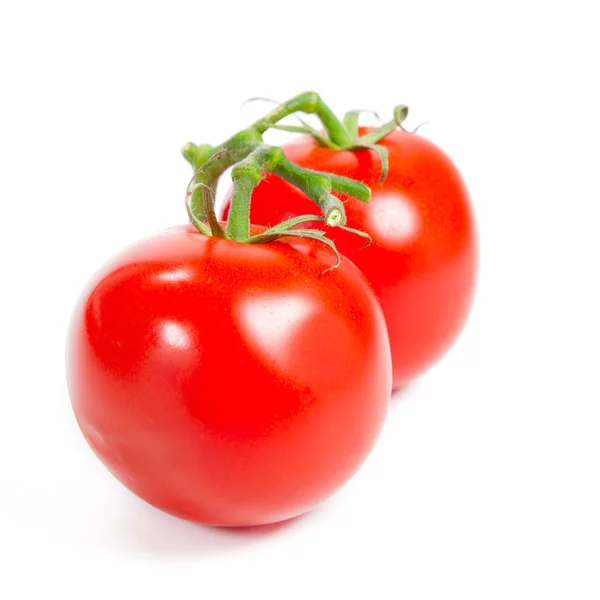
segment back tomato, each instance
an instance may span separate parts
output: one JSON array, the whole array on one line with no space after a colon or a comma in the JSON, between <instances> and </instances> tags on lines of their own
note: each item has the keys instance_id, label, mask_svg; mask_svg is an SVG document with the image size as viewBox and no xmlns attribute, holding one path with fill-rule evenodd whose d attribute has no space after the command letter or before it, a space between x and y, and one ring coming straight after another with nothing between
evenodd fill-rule
<instances>
[{"instance_id":1,"label":"back tomato","mask_svg":"<svg viewBox=\"0 0 600 600\"><path fill-rule=\"evenodd\" d=\"M418 135L396 130L378 143L387 148L389 155L389 172L384 183L380 185L381 163L374 151L339 151L321 147L309 136L281 148L290 161L302 167L346 176L365 183L372 189L372 199L366 204L352 198L340 196L345 202L348 226L368 232L373 240L372 245L362 249L363 240L355 235L329 227L327 233L341 253L352 260L366 276L381 303L389 331L393 365L393 387L398 389L425 371L443 355L461 331L470 310L475 288L477 265L477 234L468 192L457 169L446 155L432 143ZM319 214L318 207L296 188L275 176L269 175L253 192L250 218L255 224L271 225L302 214ZM360 136L371 130L362 128Z\"/></svg>"},{"instance_id":2,"label":"back tomato","mask_svg":"<svg viewBox=\"0 0 600 600\"><path fill-rule=\"evenodd\" d=\"M76 309L69 334L67 366L69 387L76 419L93 450L124 485L150 503L174 515L203 523L232 526L265 524L293 517L320 503L346 482L365 460L381 429L388 403L391 380L390 350L384 320L376 299L360 271L345 258L338 269L323 273L335 260L330 250L314 240L289 238L262 245L249 245L201 235L191 226L182 226L141 242L119 255L94 277Z\"/></svg>"}]
</instances>

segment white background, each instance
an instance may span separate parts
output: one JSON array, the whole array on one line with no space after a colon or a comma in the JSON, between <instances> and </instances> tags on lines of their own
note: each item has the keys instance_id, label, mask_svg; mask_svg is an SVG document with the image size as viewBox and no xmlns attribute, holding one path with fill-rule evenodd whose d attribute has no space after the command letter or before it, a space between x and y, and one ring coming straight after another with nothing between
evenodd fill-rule
<instances>
[{"instance_id":1,"label":"white background","mask_svg":"<svg viewBox=\"0 0 600 600\"><path fill-rule=\"evenodd\" d=\"M600 48L593 0L476 2L316 2L41 2L5 1L0 9L0 264L0 487L0 598L227 598L584 599L600 597L600 387L599 383L600 135L598 72ZM186 220L182 198L191 171L178 152L184 141L217 143L271 107L258 103L239 111L242 100L257 95L283 99L307 89L317 89L337 112L370 106L386 117L396 103L411 105L408 126L431 121L421 132L452 155L472 191L481 234L481 276L475 308L463 336L441 363L393 401L379 444L359 474L335 497L309 514L282 526L246 531L207 529L161 514L123 489L89 451L72 417L64 375L64 339L70 311L86 279L114 252L141 236Z\"/></svg>"}]
</instances>

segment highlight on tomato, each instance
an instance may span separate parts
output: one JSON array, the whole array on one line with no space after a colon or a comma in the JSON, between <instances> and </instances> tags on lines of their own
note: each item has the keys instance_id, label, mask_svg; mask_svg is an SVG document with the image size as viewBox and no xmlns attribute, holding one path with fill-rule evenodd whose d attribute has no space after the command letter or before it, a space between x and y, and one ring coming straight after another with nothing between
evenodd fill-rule
<instances>
[{"instance_id":1,"label":"highlight on tomato","mask_svg":"<svg viewBox=\"0 0 600 600\"><path fill-rule=\"evenodd\" d=\"M67 350L68 386L76 419L91 448L119 481L148 503L179 517L210 525L245 526L270 523L298 516L329 497L356 472L374 445L386 414L391 384L391 357L385 322L378 301L360 270L337 251L322 229L300 227L315 220L315 215L302 216L265 228L249 227L250 199L264 172L276 173L318 198L322 223L345 228L344 205L329 191L338 191L368 200L369 187L343 177L313 173L288 162L279 149L266 146L261 138L263 121L232 137L219 148L187 145L185 151L199 163L185 200L191 224L172 228L135 244L114 257L92 277L75 310L69 332ZM214 212L214 189L222 171L233 165L234 198L227 223L219 222Z\"/></svg>"},{"instance_id":2,"label":"highlight on tomato","mask_svg":"<svg viewBox=\"0 0 600 600\"><path fill-rule=\"evenodd\" d=\"M373 243L364 249L360 240L341 229L331 230L331 237L340 252L360 268L376 293L384 312L390 339L393 367L393 388L400 388L424 372L443 356L461 332L471 308L476 284L478 255L476 223L468 191L459 171L447 155L434 144L421 136L404 130L401 126L409 111L405 105L396 107L393 120L376 129L358 127L358 110L349 113L339 121L315 93L303 94L302 112L318 114L326 132L317 132L305 123L300 127L278 126L274 127L305 134L301 139L281 147L285 155L295 166L344 176L363 182L371 188L372 198L367 204L338 192L333 193L344 203L348 226L368 233ZM251 218L253 223L265 225L280 222L298 215L319 212L314 202L276 174L269 174L253 192ZM297 108L298 100L289 101Z\"/></svg>"}]
</instances>

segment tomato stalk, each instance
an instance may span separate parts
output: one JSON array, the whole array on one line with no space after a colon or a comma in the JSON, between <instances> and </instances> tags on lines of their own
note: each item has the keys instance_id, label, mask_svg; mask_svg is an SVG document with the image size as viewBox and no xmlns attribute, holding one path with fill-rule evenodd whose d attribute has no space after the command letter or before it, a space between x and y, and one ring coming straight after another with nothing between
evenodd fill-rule
<instances>
[{"instance_id":1,"label":"tomato stalk","mask_svg":"<svg viewBox=\"0 0 600 600\"><path fill-rule=\"evenodd\" d=\"M346 127L314 92L308 92L297 96L279 106L249 127L239 132L218 146L187 144L182 148L182 153L196 171L186 193L186 205L190 220L201 233L247 243L256 243L289 235L317 238L336 249L320 229L295 229L299 223L322 220L329 226L343 228L368 238L366 234L345 228L346 218L343 203L331 193L339 192L365 202L370 199L370 190L365 184L342 176L301 168L287 160L280 148L263 143L262 135L286 116L297 112L314 113L323 123L332 145L347 144L352 140ZM296 186L320 207L324 218L317 218L311 215L300 221L294 219L281 223L258 236L250 237L250 202L253 190L263 180L263 173L272 173ZM233 194L226 230L221 226L214 212L214 197L219 177L232 166Z\"/></svg>"},{"instance_id":2,"label":"tomato stalk","mask_svg":"<svg viewBox=\"0 0 600 600\"><path fill-rule=\"evenodd\" d=\"M292 236L316 239L332 248L336 256L335 269L340 263L340 257L333 242L325 236L325 232L318 229L295 229L298 225L308 222L324 222L330 226L346 230L366 239L365 246L371 242L370 236L364 232L345 227L345 215L342 202L329 193L332 190L352 195L365 201L369 199L370 189L357 181L335 175L302 169L286 160L280 148L260 145L244 159L234 166L232 173L234 188L227 228L223 229L214 211L214 189L202 181L193 183L198 177L205 178L207 172L212 172L215 164L226 156L227 151L222 149L212 155L200 169L195 173L190 182L186 196L186 206L190 220L200 232L206 235L252 244L269 242L286 236ZM312 214L296 217L278 224L257 235L250 236L249 210L252 192L262 179L262 172L266 170L294 183L318 204L326 217L320 217ZM192 210L191 203L187 201L195 193L202 201L202 218Z\"/></svg>"},{"instance_id":3,"label":"tomato stalk","mask_svg":"<svg viewBox=\"0 0 600 600\"><path fill-rule=\"evenodd\" d=\"M277 119L268 126L271 128L296 133L302 133L312 136L317 143L328 148L342 151L349 150L353 151L372 150L376 152L381 162L381 172L380 183L383 183L387 175L389 162L387 149L378 143L398 127L404 129L402 125L408 115L408 107L404 105L399 105L394 108L393 119L363 136L359 135L358 123L360 114L364 112L374 112L367 110L355 110L347 112L341 121L314 91L300 95L280 105L259 123ZM302 126L279 125L277 121L293 112L292 109L309 114L313 113L320 119L325 135L315 129L297 116Z\"/></svg>"},{"instance_id":4,"label":"tomato stalk","mask_svg":"<svg viewBox=\"0 0 600 600\"><path fill-rule=\"evenodd\" d=\"M251 184L257 177L257 170L271 172L290 182L306 193L323 211L329 226L344 225L345 217L343 205L328 192L339 191L363 201L368 201L371 192L365 186L352 180L323 173L318 177L305 169L300 169L288 161L278 149L264 144L262 136L270 128L312 135L320 145L339 150L375 150L381 161L381 183L386 178L388 167L387 149L377 143L397 127L401 127L408 114L408 107L404 105L395 106L392 120L362 137L358 135L358 119L361 111L349 111L341 121L316 92L305 92L291 98L248 127L218 146L198 145L189 142L183 146L182 153L197 173L196 183L205 185L215 193L218 180L224 171L242 161L248 160L234 175L234 194L243 208L231 208L235 212L234 223L227 232L236 239L241 239L247 231L244 215L250 210L246 205L252 189L259 183ZM316 115L324 127L325 136L300 119L302 126L279 125L279 121L298 112ZM193 191L190 203L190 211L196 223L203 222L207 217L201 192L199 187ZM219 161L208 160L219 154Z\"/></svg>"},{"instance_id":5,"label":"tomato stalk","mask_svg":"<svg viewBox=\"0 0 600 600\"><path fill-rule=\"evenodd\" d=\"M365 185L350 179L321 172L318 177L313 176L313 172L297 167L285 159L282 152L276 147L267 146L263 141L262 136L269 128L275 127L280 120L298 111L317 115L323 124L332 144L336 146L350 144L350 136L345 126L323 102L318 94L310 92L298 95L282 104L247 128L237 133L228 140L218 146L198 145L189 142L182 147L182 154L198 173L197 182L206 185L214 191L219 178L224 171L253 154L253 158L245 164L257 167L262 171L272 172L303 190L316 190L308 196L322 208L336 211L332 215L324 214L332 226L336 223L344 224L345 220L342 203L337 204L323 198L324 194L332 190L339 191L365 202L370 198L370 190ZM203 213L203 203L199 191L195 191L190 202L192 213L202 219L206 217ZM218 161L209 161L210 158L224 150L226 154L221 154ZM244 185L243 175L238 186ZM253 173L249 178L255 177L255 168ZM241 168L239 174L246 169Z\"/></svg>"},{"instance_id":6,"label":"tomato stalk","mask_svg":"<svg viewBox=\"0 0 600 600\"><path fill-rule=\"evenodd\" d=\"M306 92L296 96L280 105L253 125L262 133L271 128L288 115L299 112L303 112L306 114L315 114L321 122L328 136L328 140L332 146L339 147L346 147L351 144L352 138L346 126L337 117L316 92ZM311 128L308 125L303 123L304 127Z\"/></svg>"},{"instance_id":7,"label":"tomato stalk","mask_svg":"<svg viewBox=\"0 0 600 600\"><path fill-rule=\"evenodd\" d=\"M333 227L345 225L346 221L343 203L330 192L335 191L343 193L365 202L370 199L370 191L367 186L354 180L332 174L312 171L298 167L286 159L281 148L262 145L253 150L248 156L233 167L232 174L234 189L229 216L227 232L231 238L240 241L247 238L249 234L249 220L250 200L253 189L263 180L262 172L270 172L291 183L297 187L319 206L325 218L326 224Z\"/></svg>"}]
</instances>

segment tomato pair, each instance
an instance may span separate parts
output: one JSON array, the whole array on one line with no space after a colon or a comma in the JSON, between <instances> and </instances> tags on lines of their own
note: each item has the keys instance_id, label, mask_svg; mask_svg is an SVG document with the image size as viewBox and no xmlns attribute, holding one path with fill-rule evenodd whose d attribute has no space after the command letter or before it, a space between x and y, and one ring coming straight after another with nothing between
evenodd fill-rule
<instances>
[{"instance_id":1,"label":"tomato pair","mask_svg":"<svg viewBox=\"0 0 600 600\"><path fill-rule=\"evenodd\" d=\"M473 293L476 264L475 228L466 190L457 170L440 150L420 137L396 130L379 143L387 149L389 172L381 184L381 150L342 150L319 146L309 138L279 150L262 145L262 131L299 107L332 119L316 94L302 94L218 147L187 145L184 151L196 170L187 208L193 225L177 227L134 245L117 256L93 277L75 310L68 339L67 366L69 388L76 418L91 448L122 483L146 501L174 515L207 524L237 526L270 523L295 516L323 501L351 477L370 451L383 424L391 388L401 386L427 368L446 349L463 325ZM226 226L218 222L212 205L215 181L232 164L235 188ZM332 245L315 220L319 211L307 196L317 203L327 222L340 226L326 230L342 254L338 267ZM343 226L344 208L348 227L369 233L371 246ZM333 131L344 141L344 128L333 120ZM252 222L273 228L249 227L250 198ZM261 184L262 172L272 173Z\"/></svg>"}]
</instances>

